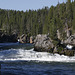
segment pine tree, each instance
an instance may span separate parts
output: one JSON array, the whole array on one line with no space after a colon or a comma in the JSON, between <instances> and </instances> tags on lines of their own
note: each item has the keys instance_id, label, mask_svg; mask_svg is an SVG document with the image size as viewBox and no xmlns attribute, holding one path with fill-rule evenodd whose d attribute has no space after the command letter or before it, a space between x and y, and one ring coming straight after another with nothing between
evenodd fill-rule
<instances>
[{"instance_id":1,"label":"pine tree","mask_svg":"<svg viewBox=\"0 0 75 75\"><path fill-rule=\"evenodd\" d=\"M69 28L70 27L72 26L72 7L71 0L67 0L66 7L66 18L68 21L67 23Z\"/></svg>"}]
</instances>

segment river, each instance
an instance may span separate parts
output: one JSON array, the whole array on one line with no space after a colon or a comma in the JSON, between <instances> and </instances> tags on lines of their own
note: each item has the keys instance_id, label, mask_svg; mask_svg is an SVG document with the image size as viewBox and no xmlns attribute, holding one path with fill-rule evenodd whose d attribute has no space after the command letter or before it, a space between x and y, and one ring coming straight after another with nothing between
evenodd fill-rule
<instances>
[{"instance_id":1,"label":"river","mask_svg":"<svg viewBox=\"0 0 75 75\"><path fill-rule=\"evenodd\" d=\"M32 44L28 44L14 43L0 43L0 75L75 75L75 56L71 57L57 54L52 54L45 52L38 52L34 51L33 45Z\"/></svg>"}]
</instances>

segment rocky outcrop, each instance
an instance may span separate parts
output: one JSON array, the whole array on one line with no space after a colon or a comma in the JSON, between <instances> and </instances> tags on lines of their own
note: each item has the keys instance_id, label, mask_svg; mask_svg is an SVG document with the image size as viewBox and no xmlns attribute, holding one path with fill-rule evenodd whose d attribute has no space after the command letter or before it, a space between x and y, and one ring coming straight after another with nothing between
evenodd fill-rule
<instances>
[{"instance_id":1,"label":"rocky outcrop","mask_svg":"<svg viewBox=\"0 0 75 75\"><path fill-rule=\"evenodd\" d=\"M43 53L43 51L47 52L51 52L54 46L51 39L46 35L42 35L44 34L40 35L41 34L38 35L37 35L34 41L34 50L37 51L42 51Z\"/></svg>"},{"instance_id":2,"label":"rocky outcrop","mask_svg":"<svg viewBox=\"0 0 75 75\"><path fill-rule=\"evenodd\" d=\"M34 41L34 50L40 52L49 52L55 54L53 53L57 53L61 55L74 56L75 50L71 50L67 49L65 44L61 44L61 42L55 46L53 43L54 40L50 40L52 39L46 35L41 34L43 35L40 34L38 35L37 35ZM67 41L69 40L66 41L69 42L71 40ZM57 41L58 41L58 40L57 39ZM72 41L73 41L73 40L72 39ZM71 43L72 43L72 42L71 41Z\"/></svg>"},{"instance_id":3,"label":"rocky outcrop","mask_svg":"<svg viewBox=\"0 0 75 75\"><path fill-rule=\"evenodd\" d=\"M23 33L20 37L19 35L18 42L22 43L26 43L26 35L24 34Z\"/></svg>"},{"instance_id":4,"label":"rocky outcrop","mask_svg":"<svg viewBox=\"0 0 75 75\"><path fill-rule=\"evenodd\" d=\"M33 36L30 36L23 34L22 35L18 37L18 42L21 43L33 43Z\"/></svg>"},{"instance_id":5,"label":"rocky outcrop","mask_svg":"<svg viewBox=\"0 0 75 75\"><path fill-rule=\"evenodd\" d=\"M67 38L68 39L64 41L65 44L69 44L75 46L75 34L73 35L71 35L71 36Z\"/></svg>"}]
</instances>

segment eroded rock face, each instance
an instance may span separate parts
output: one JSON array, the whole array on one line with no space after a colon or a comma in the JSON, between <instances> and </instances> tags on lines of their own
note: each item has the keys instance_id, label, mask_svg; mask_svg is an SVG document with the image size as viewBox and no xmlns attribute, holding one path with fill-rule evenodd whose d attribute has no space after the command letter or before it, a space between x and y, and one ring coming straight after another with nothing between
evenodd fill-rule
<instances>
[{"instance_id":1,"label":"eroded rock face","mask_svg":"<svg viewBox=\"0 0 75 75\"><path fill-rule=\"evenodd\" d=\"M44 51L47 52L45 51L50 52L54 46L51 39L46 35L42 35L44 34L40 35L41 34L38 35L37 35L34 41L34 50L37 51Z\"/></svg>"}]
</instances>

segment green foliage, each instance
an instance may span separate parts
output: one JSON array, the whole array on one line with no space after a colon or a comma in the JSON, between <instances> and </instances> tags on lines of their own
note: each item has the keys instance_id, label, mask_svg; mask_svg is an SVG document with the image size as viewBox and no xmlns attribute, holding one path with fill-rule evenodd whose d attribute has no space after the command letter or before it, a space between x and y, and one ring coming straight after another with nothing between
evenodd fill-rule
<instances>
[{"instance_id":1,"label":"green foliage","mask_svg":"<svg viewBox=\"0 0 75 75\"><path fill-rule=\"evenodd\" d=\"M74 35L75 31L75 2L74 0L73 6L72 10L73 8L73 15L72 26L72 32Z\"/></svg>"},{"instance_id":2,"label":"green foliage","mask_svg":"<svg viewBox=\"0 0 75 75\"><path fill-rule=\"evenodd\" d=\"M61 46L57 48L57 50L59 53L64 50L63 47L61 47Z\"/></svg>"},{"instance_id":3,"label":"green foliage","mask_svg":"<svg viewBox=\"0 0 75 75\"><path fill-rule=\"evenodd\" d=\"M53 40L54 47L55 46L57 46L59 42L57 40Z\"/></svg>"},{"instance_id":4,"label":"green foliage","mask_svg":"<svg viewBox=\"0 0 75 75\"><path fill-rule=\"evenodd\" d=\"M2 29L6 31L6 34L11 34L16 33L20 35L25 34L29 34L33 36L33 35L36 36L38 34L45 34L50 33L50 37L53 39L57 39L57 32L58 28L59 30L63 39L64 38L66 37L65 29L67 23L68 27L72 29L72 32L74 35L75 31L75 1L73 2L70 1L72 0L67 0L67 2L66 3L58 4L58 5L54 7L55 6L51 6L51 8L46 7L41 9L36 10L38 11L30 10L25 12L21 11L7 10L0 9L0 29Z\"/></svg>"}]
</instances>

